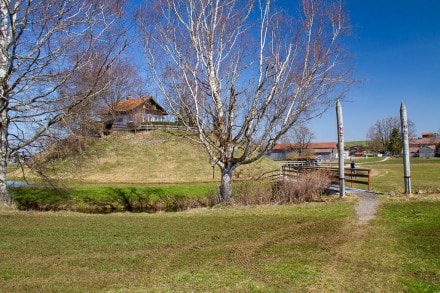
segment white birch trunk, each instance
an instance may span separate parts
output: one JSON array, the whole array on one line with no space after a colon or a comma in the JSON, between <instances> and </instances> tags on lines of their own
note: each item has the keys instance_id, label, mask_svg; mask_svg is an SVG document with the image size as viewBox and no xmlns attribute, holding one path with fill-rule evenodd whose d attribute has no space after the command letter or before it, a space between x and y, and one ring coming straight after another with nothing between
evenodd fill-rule
<instances>
[{"instance_id":1,"label":"white birch trunk","mask_svg":"<svg viewBox=\"0 0 440 293\"><path fill-rule=\"evenodd\" d=\"M232 196L232 168L228 166L221 170L221 176L220 197L220 202L228 202L231 200Z\"/></svg>"},{"instance_id":2,"label":"white birch trunk","mask_svg":"<svg viewBox=\"0 0 440 293\"><path fill-rule=\"evenodd\" d=\"M7 10L7 5L9 5L9 1L1 1L0 6L0 83L0 207L4 206L13 207L13 201L8 193L6 184L8 149L8 128L9 124L7 111L8 107L8 99L5 92L7 83L6 79L7 73L8 60L6 46L11 41L10 28L8 25Z\"/></svg>"},{"instance_id":3,"label":"white birch trunk","mask_svg":"<svg viewBox=\"0 0 440 293\"><path fill-rule=\"evenodd\" d=\"M7 165L8 153L7 132L8 126L7 115L6 111L1 111L0 116L0 208L6 206L12 208L14 207L13 200L9 193L8 193L6 184L7 178Z\"/></svg>"},{"instance_id":4,"label":"white birch trunk","mask_svg":"<svg viewBox=\"0 0 440 293\"><path fill-rule=\"evenodd\" d=\"M6 180L8 157L25 148L33 150L34 144L49 128L71 112L73 108L90 99L98 90L94 87L119 53L118 32L116 21L120 16L120 3L115 0L97 0L91 2L87 0L41 1L24 1L0 0L0 206L13 206L13 201L6 188ZM83 89L83 94L75 98L62 92L62 87L74 83L75 73L89 65L96 56L97 49L105 55L97 71L99 72L89 87Z\"/></svg>"}]
</instances>

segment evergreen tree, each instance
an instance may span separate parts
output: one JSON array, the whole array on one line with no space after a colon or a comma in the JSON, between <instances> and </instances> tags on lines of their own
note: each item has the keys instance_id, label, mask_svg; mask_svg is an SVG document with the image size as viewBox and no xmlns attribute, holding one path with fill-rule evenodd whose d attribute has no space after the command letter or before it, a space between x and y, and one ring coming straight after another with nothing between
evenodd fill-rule
<instances>
[{"instance_id":1,"label":"evergreen tree","mask_svg":"<svg viewBox=\"0 0 440 293\"><path fill-rule=\"evenodd\" d=\"M388 151L393 155L397 155L401 153L402 151L403 146L402 145L402 138L400 132L398 128L393 128L392 131L389 144L388 147Z\"/></svg>"}]
</instances>

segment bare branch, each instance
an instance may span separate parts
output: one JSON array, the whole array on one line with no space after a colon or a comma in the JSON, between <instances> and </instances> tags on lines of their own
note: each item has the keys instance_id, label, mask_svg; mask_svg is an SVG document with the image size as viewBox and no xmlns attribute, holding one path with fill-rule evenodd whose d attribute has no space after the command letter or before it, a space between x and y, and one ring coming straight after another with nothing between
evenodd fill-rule
<instances>
[{"instance_id":1,"label":"bare branch","mask_svg":"<svg viewBox=\"0 0 440 293\"><path fill-rule=\"evenodd\" d=\"M260 158L275 144L277 140L293 126L302 123L319 115L343 95L351 81L349 71L343 66L346 56L340 45L340 40L348 28L346 17L339 2L331 3L314 0L302 0L302 15L294 18L279 10L269 0L249 1L228 0L224 1L196 0L181 1L173 0L152 0L147 4L154 9L140 11L138 20L143 32L147 62L160 91L167 100L179 120L192 122L185 125L197 128L199 140L222 171L223 177L222 189L230 190L226 182L230 182L231 173L238 165L250 163ZM225 201L229 198L230 193L224 194Z\"/></svg>"}]
</instances>

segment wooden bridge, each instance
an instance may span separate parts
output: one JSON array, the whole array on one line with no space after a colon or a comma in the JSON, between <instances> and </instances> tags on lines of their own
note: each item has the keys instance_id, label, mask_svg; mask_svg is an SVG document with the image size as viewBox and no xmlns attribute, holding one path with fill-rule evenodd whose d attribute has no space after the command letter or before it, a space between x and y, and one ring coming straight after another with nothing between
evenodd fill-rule
<instances>
[{"instance_id":1,"label":"wooden bridge","mask_svg":"<svg viewBox=\"0 0 440 293\"><path fill-rule=\"evenodd\" d=\"M339 184L339 169L335 167L319 166L307 166L295 164L290 164L288 165L284 165L278 170L267 172L261 175L258 179L262 179L274 181L290 179L293 180L303 173L314 172L318 170L322 170L327 172L331 175L332 184ZM366 188L369 192L371 189L371 176L370 178L371 169L361 168L357 168L353 169L349 168L344 168L344 175L345 181L347 186L352 187L361 187Z\"/></svg>"}]
</instances>

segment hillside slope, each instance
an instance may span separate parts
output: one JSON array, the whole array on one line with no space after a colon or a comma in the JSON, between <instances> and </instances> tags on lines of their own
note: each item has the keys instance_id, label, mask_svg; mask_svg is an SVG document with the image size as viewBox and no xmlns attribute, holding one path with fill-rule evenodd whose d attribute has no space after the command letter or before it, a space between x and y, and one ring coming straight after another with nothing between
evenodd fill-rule
<instances>
[{"instance_id":1,"label":"hillside slope","mask_svg":"<svg viewBox=\"0 0 440 293\"><path fill-rule=\"evenodd\" d=\"M220 170L215 168L213 177L213 169L206 153L201 145L183 137L159 131L146 132L130 133L122 132L113 134L96 140L80 155L55 162L51 166L51 176L56 176L65 179L78 179L85 183L168 183L220 181ZM255 163L238 168L233 175L241 179L257 177L267 171L278 168L277 163L264 158Z\"/></svg>"}]
</instances>

